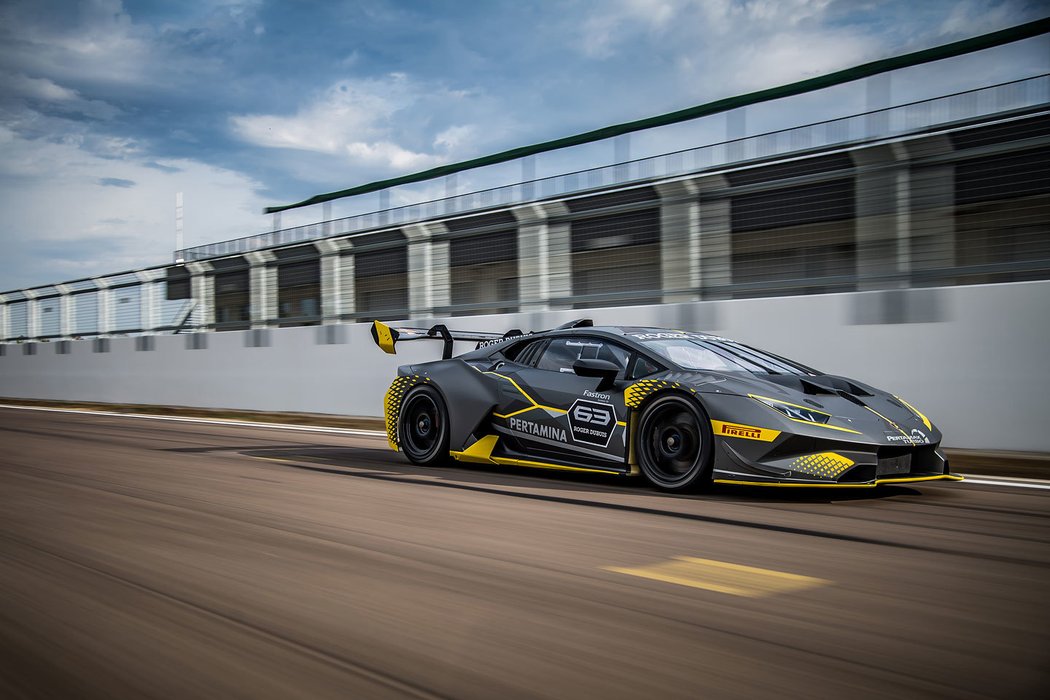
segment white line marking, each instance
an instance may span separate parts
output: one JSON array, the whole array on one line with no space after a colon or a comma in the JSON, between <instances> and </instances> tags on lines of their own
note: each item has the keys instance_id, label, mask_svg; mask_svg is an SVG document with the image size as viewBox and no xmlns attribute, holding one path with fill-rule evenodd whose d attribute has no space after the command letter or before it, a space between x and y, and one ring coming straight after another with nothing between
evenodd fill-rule
<instances>
[{"instance_id":1,"label":"white line marking","mask_svg":"<svg viewBox=\"0 0 1050 700\"><path fill-rule=\"evenodd\" d=\"M1037 479L1029 477L1019 477L999 476L981 475L977 474L969 475L962 473L958 475L968 478L971 476L974 478L979 478L992 479L1009 482L1018 482L1041 483L1050 484L1050 480L1042 479ZM1050 462L1047 465L1047 471L1050 471Z\"/></svg>"},{"instance_id":2,"label":"white line marking","mask_svg":"<svg viewBox=\"0 0 1050 700\"><path fill-rule=\"evenodd\" d=\"M966 476L962 484L968 484L987 485L1031 489L1050 490L1050 482L1037 480L1029 480L1025 481L1017 480L1003 481L970 476Z\"/></svg>"},{"instance_id":3,"label":"white line marking","mask_svg":"<svg viewBox=\"0 0 1050 700\"><path fill-rule=\"evenodd\" d=\"M0 404L0 408L91 415L195 423L240 427L263 428L309 432L329 433L371 437L386 437L385 431L294 425L287 424L213 419L112 412L81 409L69 409Z\"/></svg>"}]
</instances>

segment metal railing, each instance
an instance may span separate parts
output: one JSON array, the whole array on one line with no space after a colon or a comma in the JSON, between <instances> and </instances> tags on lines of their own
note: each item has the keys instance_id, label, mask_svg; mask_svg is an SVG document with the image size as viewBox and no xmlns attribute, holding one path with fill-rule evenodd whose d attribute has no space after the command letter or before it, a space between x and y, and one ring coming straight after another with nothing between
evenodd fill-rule
<instances>
[{"instance_id":1,"label":"metal railing","mask_svg":"<svg viewBox=\"0 0 1050 700\"><path fill-rule=\"evenodd\" d=\"M344 236L491 208L518 205L539 200L577 196L591 191L715 170L731 164L898 137L989 116L1034 108L1050 102L1050 73L958 93L776 131L558 175L479 190L458 195L182 249L174 253L177 261L194 261L311 241L333 236Z\"/></svg>"}]
</instances>

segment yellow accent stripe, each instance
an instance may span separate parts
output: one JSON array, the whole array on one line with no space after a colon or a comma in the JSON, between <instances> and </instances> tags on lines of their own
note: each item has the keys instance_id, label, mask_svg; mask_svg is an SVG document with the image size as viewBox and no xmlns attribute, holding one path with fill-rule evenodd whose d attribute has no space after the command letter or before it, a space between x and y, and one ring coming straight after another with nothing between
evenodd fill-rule
<instances>
[{"instance_id":1,"label":"yellow accent stripe","mask_svg":"<svg viewBox=\"0 0 1050 700\"><path fill-rule=\"evenodd\" d=\"M490 371L481 373L499 377L506 380L512 384L528 401L537 406L540 405L528 395L513 379L505 375L500 374L496 372Z\"/></svg>"},{"instance_id":2,"label":"yellow accent stripe","mask_svg":"<svg viewBox=\"0 0 1050 700\"><path fill-rule=\"evenodd\" d=\"M538 409L556 412L562 414L568 413L567 411L562 409L537 404L532 406L514 411L508 414L502 414L494 413L493 416L500 418L507 418Z\"/></svg>"},{"instance_id":3,"label":"yellow accent stripe","mask_svg":"<svg viewBox=\"0 0 1050 700\"><path fill-rule=\"evenodd\" d=\"M932 430L932 425L928 418L924 414L919 411L912 405L898 396L894 396L899 401L919 418L927 428L927 429Z\"/></svg>"},{"instance_id":4,"label":"yellow accent stripe","mask_svg":"<svg viewBox=\"0 0 1050 700\"><path fill-rule=\"evenodd\" d=\"M484 374L488 374L502 378L508 381L533 405L507 414L494 413L493 416L503 419L509 418L527 412L537 409L540 409L561 414L567 414L567 410L541 404L536 401L527 393L511 378L501 374L489 371L491 372L481 372ZM617 426L626 427L626 422L621 421L617 421Z\"/></svg>"},{"instance_id":5,"label":"yellow accent stripe","mask_svg":"<svg viewBox=\"0 0 1050 700\"><path fill-rule=\"evenodd\" d=\"M532 411L541 407L534 405L526 408L520 409L507 414L502 414L496 413L492 414L496 417L504 419L519 415L520 414Z\"/></svg>"},{"instance_id":6,"label":"yellow accent stripe","mask_svg":"<svg viewBox=\"0 0 1050 700\"><path fill-rule=\"evenodd\" d=\"M859 431L843 427L826 424L817 423L783 416L789 420L807 425L830 429L855 434L864 434L860 431Z\"/></svg>"},{"instance_id":7,"label":"yellow accent stripe","mask_svg":"<svg viewBox=\"0 0 1050 700\"><path fill-rule=\"evenodd\" d=\"M635 476L640 475L641 471L638 463L636 451L636 441L639 418L636 411L629 414L631 418L628 439L628 456L627 454L630 475Z\"/></svg>"},{"instance_id":8,"label":"yellow accent stripe","mask_svg":"<svg viewBox=\"0 0 1050 700\"><path fill-rule=\"evenodd\" d=\"M491 454L495 447L498 440L498 435L486 435L478 440L463 451L450 451L452 457L459 461L478 463L493 463Z\"/></svg>"},{"instance_id":9,"label":"yellow accent stripe","mask_svg":"<svg viewBox=\"0 0 1050 700\"><path fill-rule=\"evenodd\" d=\"M877 480L875 484L887 484L937 480L939 479L957 481L961 481L965 480L963 476L954 474L942 475L923 477L886 478Z\"/></svg>"},{"instance_id":10,"label":"yellow accent stripe","mask_svg":"<svg viewBox=\"0 0 1050 700\"><path fill-rule=\"evenodd\" d=\"M505 418L538 408L563 414L567 413L567 410L557 408L541 404L536 401L527 393L511 378L501 374L489 371L491 372L481 372L484 374L488 374L499 377L506 380L512 384L529 402L533 404L531 407L507 414L494 414L496 417Z\"/></svg>"},{"instance_id":11,"label":"yellow accent stripe","mask_svg":"<svg viewBox=\"0 0 1050 700\"><path fill-rule=\"evenodd\" d=\"M770 487L822 488L872 488L885 484L906 483L942 480L960 481L964 480L963 476L952 474L917 477L908 477L884 479L877 479L874 483L854 484L830 483L789 483L719 479L713 479L713 483Z\"/></svg>"},{"instance_id":12,"label":"yellow accent stripe","mask_svg":"<svg viewBox=\"0 0 1050 700\"><path fill-rule=\"evenodd\" d=\"M673 560L648 566L634 568L604 567L608 571L679 585L744 597L763 597L830 585L832 581L808 576L707 559L679 556Z\"/></svg>"},{"instance_id":13,"label":"yellow accent stripe","mask_svg":"<svg viewBox=\"0 0 1050 700\"><path fill-rule=\"evenodd\" d=\"M894 422L868 406L865 406L865 408L879 417L894 428L902 435L906 436L910 440L914 441L910 434L906 432L898 425Z\"/></svg>"}]
</instances>

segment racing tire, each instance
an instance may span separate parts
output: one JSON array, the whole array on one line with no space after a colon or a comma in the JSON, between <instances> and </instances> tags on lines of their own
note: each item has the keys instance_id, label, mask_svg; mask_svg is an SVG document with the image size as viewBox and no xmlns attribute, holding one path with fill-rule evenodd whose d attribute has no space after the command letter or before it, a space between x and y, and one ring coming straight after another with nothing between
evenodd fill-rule
<instances>
[{"instance_id":1,"label":"racing tire","mask_svg":"<svg viewBox=\"0 0 1050 700\"><path fill-rule=\"evenodd\" d=\"M645 406L640 419L635 450L638 464L643 474L654 486L667 491L688 491L697 490L708 484L714 446L713 435L707 415L698 402L676 395L670 395L657 398Z\"/></svg>"},{"instance_id":2,"label":"racing tire","mask_svg":"<svg viewBox=\"0 0 1050 700\"><path fill-rule=\"evenodd\" d=\"M412 463L424 466L437 466L448 462L450 458L449 449L450 438L448 410L440 393L434 387L424 385L412 389L404 399L398 421L398 436L401 450Z\"/></svg>"}]
</instances>

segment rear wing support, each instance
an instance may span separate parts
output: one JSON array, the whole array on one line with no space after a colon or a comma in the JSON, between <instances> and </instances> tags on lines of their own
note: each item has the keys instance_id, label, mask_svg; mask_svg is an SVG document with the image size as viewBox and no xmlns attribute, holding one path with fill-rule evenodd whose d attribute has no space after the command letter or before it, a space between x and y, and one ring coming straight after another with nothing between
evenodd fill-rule
<instances>
[{"instance_id":1,"label":"rear wing support","mask_svg":"<svg viewBox=\"0 0 1050 700\"><path fill-rule=\"evenodd\" d=\"M471 331L450 331L445 324L434 325L428 329L418 328L392 327L377 320L373 322L371 332L374 342L385 352L389 354L396 354L396 343L411 340L441 340L443 344L442 359L451 359L453 351L454 343L458 341L474 342L481 343L498 341L503 339L524 335L520 330L515 329L503 334Z\"/></svg>"}]
</instances>

